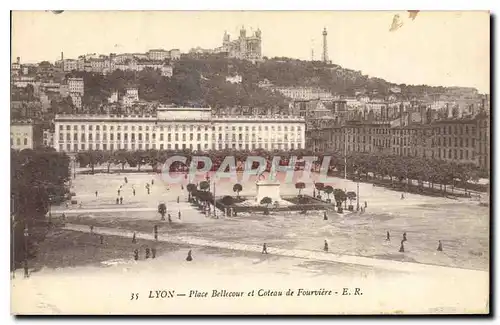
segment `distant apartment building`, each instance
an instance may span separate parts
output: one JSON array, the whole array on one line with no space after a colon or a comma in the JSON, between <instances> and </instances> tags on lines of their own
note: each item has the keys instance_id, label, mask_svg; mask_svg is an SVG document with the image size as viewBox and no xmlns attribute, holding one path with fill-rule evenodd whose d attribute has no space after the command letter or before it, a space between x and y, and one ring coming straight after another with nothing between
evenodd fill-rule
<instances>
[{"instance_id":1,"label":"distant apartment building","mask_svg":"<svg viewBox=\"0 0 500 325\"><path fill-rule=\"evenodd\" d=\"M167 59L170 59L170 52L166 50L162 49L151 49L146 53L148 58L151 60L156 61L163 61Z\"/></svg>"},{"instance_id":2,"label":"distant apartment building","mask_svg":"<svg viewBox=\"0 0 500 325\"><path fill-rule=\"evenodd\" d=\"M67 82L69 89L69 93L80 94L81 97L82 96L84 95L84 82L83 78L69 78L68 77Z\"/></svg>"},{"instance_id":3,"label":"distant apartment building","mask_svg":"<svg viewBox=\"0 0 500 325\"><path fill-rule=\"evenodd\" d=\"M81 109L83 105L82 100L82 96L78 93L70 93L70 95L72 102L74 106L75 107L80 110Z\"/></svg>"},{"instance_id":4,"label":"distant apartment building","mask_svg":"<svg viewBox=\"0 0 500 325\"><path fill-rule=\"evenodd\" d=\"M63 59L62 62L63 71L67 72L76 71L80 70L79 67L78 61L73 59Z\"/></svg>"},{"instance_id":5,"label":"distant apartment building","mask_svg":"<svg viewBox=\"0 0 500 325\"><path fill-rule=\"evenodd\" d=\"M10 144L12 149L20 150L27 149L34 149L39 147L42 143L42 130L41 126L37 124L30 120L23 121L12 121L10 128Z\"/></svg>"},{"instance_id":6,"label":"distant apartment building","mask_svg":"<svg viewBox=\"0 0 500 325\"><path fill-rule=\"evenodd\" d=\"M139 97L138 90L137 88L127 88L125 94L122 99L122 102L125 107L129 107L134 103L138 101L139 101Z\"/></svg>"},{"instance_id":7,"label":"distant apartment building","mask_svg":"<svg viewBox=\"0 0 500 325\"><path fill-rule=\"evenodd\" d=\"M54 142L53 140L54 134L53 130L49 129L43 129L43 145L47 147L54 147Z\"/></svg>"},{"instance_id":8,"label":"distant apartment building","mask_svg":"<svg viewBox=\"0 0 500 325\"><path fill-rule=\"evenodd\" d=\"M330 100L337 98L329 92L318 88L310 87L272 87L271 89L276 92L280 93L285 97L295 100L311 100L315 99Z\"/></svg>"},{"instance_id":9,"label":"distant apartment building","mask_svg":"<svg viewBox=\"0 0 500 325\"><path fill-rule=\"evenodd\" d=\"M170 65L163 65L161 68L161 72L162 76L167 77L169 78L173 76L173 67Z\"/></svg>"}]
</instances>

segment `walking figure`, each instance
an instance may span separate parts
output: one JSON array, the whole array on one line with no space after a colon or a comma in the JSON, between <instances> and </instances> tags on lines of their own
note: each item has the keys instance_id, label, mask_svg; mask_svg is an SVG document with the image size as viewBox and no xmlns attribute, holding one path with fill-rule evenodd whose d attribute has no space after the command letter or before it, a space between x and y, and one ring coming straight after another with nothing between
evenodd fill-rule
<instances>
[{"instance_id":1,"label":"walking figure","mask_svg":"<svg viewBox=\"0 0 500 325\"><path fill-rule=\"evenodd\" d=\"M324 220L328 220L328 219L326 211L324 211Z\"/></svg>"},{"instance_id":2,"label":"walking figure","mask_svg":"<svg viewBox=\"0 0 500 325\"><path fill-rule=\"evenodd\" d=\"M182 183L181 186L181 190L184 190L184 187Z\"/></svg>"},{"instance_id":3,"label":"walking figure","mask_svg":"<svg viewBox=\"0 0 500 325\"><path fill-rule=\"evenodd\" d=\"M153 260L156 256L156 248L151 248L151 252Z\"/></svg>"},{"instance_id":4,"label":"walking figure","mask_svg":"<svg viewBox=\"0 0 500 325\"><path fill-rule=\"evenodd\" d=\"M437 251L443 251L441 240L438 241L438 246Z\"/></svg>"},{"instance_id":5,"label":"walking figure","mask_svg":"<svg viewBox=\"0 0 500 325\"><path fill-rule=\"evenodd\" d=\"M158 227L156 224L154 227L154 236L156 241L158 241Z\"/></svg>"},{"instance_id":6,"label":"walking figure","mask_svg":"<svg viewBox=\"0 0 500 325\"><path fill-rule=\"evenodd\" d=\"M403 235L403 241L407 241L406 232L404 232Z\"/></svg>"},{"instance_id":7,"label":"walking figure","mask_svg":"<svg viewBox=\"0 0 500 325\"><path fill-rule=\"evenodd\" d=\"M132 243L136 243L137 242L136 237L136 233L134 232L133 234Z\"/></svg>"},{"instance_id":8,"label":"walking figure","mask_svg":"<svg viewBox=\"0 0 500 325\"><path fill-rule=\"evenodd\" d=\"M178 219L181 220L181 213L182 212L178 211Z\"/></svg>"},{"instance_id":9,"label":"walking figure","mask_svg":"<svg viewBox=\"0 0 500 325\"><path fill-rule=\"evenodd\" d=\"M401 194L401 198L402 200L406 197L404 197L404 193Z\"/></svg>"},{"instance_id":10,"label":"walking figure","mask_svg":"<svg viewBox=\"0 0 500 325\"><path fill-rule=\"evenodd\" d=\"M128 181L127 177L124 177L125 184L126 183L128 183Z\"/></svg>"},{"instance_id":11,"label":"walking figure","mask_svg":"<svg viewBox=\"0 0 500 325\"><path fill-rule=\"evenodd\" d=\"M367 201L364 201L364 208L367 208Z\"/></svg>"},{"instance_id":12,"label":"walking figure","mask_svg":"<svg viewBox=\"0 0 500 325\"><path fill-rule=\"evenodd\" d=\"M150 189L151 188L147 187L147 192L148 196L150 193Z\"/></svg>"},{"instance_id":13,"label":"walking figure","mask_svg":"<svg viewBox=\"0 0 500 325\"><path fill-rule=\"evenodd\" d=\"M268 254L267 250L267 246L265 242L263 245L262 254Z\"/></svg>"},{"instance_id":14,"label":"walking figure","mask_svg":"<svg viewBox=\"0 0 500 325\"><path fill-rule=\"evenodd\" d=\"M120 204L124 203L123 202L123 197L120 197Z\"/></svg>"},{"instance_id":15,"label":"walking figure","mask_svg":"<svg viewBox=\"0 0 500 325\"><path fill-rule=\"evenodd\" d=\"M136 262L139 258L139 253L138 249L135 249L134 252L134 260L136 260Z\"/></svg>"},{"instance_id":16,"label":"walking figure","mask_svg":"<svg viewBox=\"0 0 500 325\"><path fill-rule=\"evenodd\" d=\"M172 221L170 213L168 215L168 220L170 224Z\"/></svg>"},{"instance_id":17,"label":"walking figure","mask_svg":"<svg viewBox=\"0 0 500 325\"><path fill-rule=\"evenodd\" d=\"M154 185L154 179L152 179L151 184L152 185Z\"/></svg>"},{"instance_id":18,"label":"walking figure","mask_svg":"<svg viewBox=\"0 0 500 325\"><path fill-rule=\"evenodd\" d=\"M98 195L98 191L95 191L95 195L97 198Z\"/></svg>"},{"instance_id":19,"label":"walking figure","mask_svg":"<svg viewBox=\"0 0 500 325\"><path fill-rule=\"evenodd\" d=\"M151 249L147 248L145 250L145 257L147 260L150 256L150 250Z\"/></svg>"},{"instance_id":20,"label":"walking figure","mask_svg":"<svg viewBox=\"0 0 500 325\"><path fill-rule=\"evenodd\" d=\"M137 195L136 194L136 192L134 188L133 190L133 196Z\"/></svg>"},{"instance_id":21,"label":"walking figure","mask_svg":"<svg viewBox=\"0 0 500 325\"><path fill-rule=\"evenodd\" d=\"M192 259L192 251L190 250L189 249L188 254L186 258L186 261L192 261L193 257Z\"/></svg>"},{"instance_id":22,"label":"walking figure","mask_svg":"<svg viewBox=\"0 0 500 325\"><path fill-rule=\"evenodd\" d=\"M94 227L93 225L90 225L90 232L92 235Z\"/></svg>"},{"instance_id":23,"label":"walking figure","mask_svg":"<svg viewBox=\"0 0 500 325\"><path fill-rule=\"evenodd\" d=\"M388 230L387 232L386 241L390 241L390 234Z\"/></svg>"},{"instance_id":24,"label":"walking figure","mask_svg":"<svg viewBox=\"0 0 500 325\"><path fill-rule=\"evenodd\" d=\"M327 240L325 240L324 243L324 251L327 252L328 252L329 247L328 244Z\"/></svg>"},{"instance_id":25,"label":"walking figure","mask_svg":"<svg viewBox=\"0 0 500 325\"><path fill-rule=\"evenodd\" d=\"M64 213L63 212L62 217L63 222L64 222L66 217Z\"/></svg>"},{"instance_id":26,"label":"walking figure","mask_svg":"<svg viewBox=\"0 0 500 325\"><path fill-rule=\"evenodd\" d=\"M120 196L121 191L119 188L117 191L118 196Z\"/></svg>"},{"instance_id":27,"label":"walking figure","mask_svg":"<svg viewBox=\"0 0 500 325\"><path fill-rule=\"evenodd\" d=\"M177 203L179 203L180 199L178 195L177 198Z\"/></svg>"},{"instance_id":28,"label":"walking figure","mask_svg":"<svg viewBox=\"0 0 500 325\"><path fill-rule=\"evenodd\" d=\"M399 251L400 252L404 252L404 240L401 241L401 245Z\"/></svg>"},{"instance_id":29,"label":"walking figure","mask_svg":"<svg viewBox=\"0 0 500 325\"><path fill-rule=\"evenodd\" d=\"M119 204L119 198L116 198L116 204Z\"/></svg>"},{"instance_id":30,"label":"walking figure","mask_svg":"<svg viewBox=\"0 0 500 325\"><path fill-rule=\"evenodd\" d=\"M100 243L102 246L104 238L103 235L100 235Z\"/></svg>"}]
</instances>

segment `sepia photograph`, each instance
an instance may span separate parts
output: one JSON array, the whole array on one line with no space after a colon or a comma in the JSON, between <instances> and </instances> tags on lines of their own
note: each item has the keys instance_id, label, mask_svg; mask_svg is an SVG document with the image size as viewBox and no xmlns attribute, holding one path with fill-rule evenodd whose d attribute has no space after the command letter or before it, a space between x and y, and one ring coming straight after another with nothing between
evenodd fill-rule
<instances>
[{"instance_id":1,"label":"sepia photograph","mask_svg":"<svg viewBox=\"0 0 500 325\"><path fill-rule=\"evenodd\" d=\"M36 11L11 11L10 92L10 310L12 315L483 315L490 314L490 134L490 11L103 11L40 10Z\"/></svg>"}]
</instances>

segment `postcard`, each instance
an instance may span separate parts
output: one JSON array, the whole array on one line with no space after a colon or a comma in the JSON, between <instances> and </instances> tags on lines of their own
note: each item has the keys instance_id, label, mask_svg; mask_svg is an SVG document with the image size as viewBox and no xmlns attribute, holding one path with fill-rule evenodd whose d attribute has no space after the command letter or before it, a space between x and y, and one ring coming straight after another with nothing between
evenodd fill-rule
<instances>
[{"instance_id":1,"label":"postcard","mask_svg":"<svg viewBox=\"0 0 500 325\"><path fill-rule=\"evenodd\" d=\"M490 314L490 13L485 11L121 11L46 11L12 11L10 127L11 197L11 313L17 315L341 315Z\"/></svg>"}]
</instances>

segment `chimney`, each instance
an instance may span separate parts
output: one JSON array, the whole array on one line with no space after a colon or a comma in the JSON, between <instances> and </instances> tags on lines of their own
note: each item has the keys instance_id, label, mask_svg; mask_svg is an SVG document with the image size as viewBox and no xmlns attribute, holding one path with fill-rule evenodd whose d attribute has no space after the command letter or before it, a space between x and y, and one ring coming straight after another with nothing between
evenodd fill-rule
<instances>
[{"instance_id":1,"label":"chimney","mask_svg":"<svg viewBox=\"0 0 500 325\"><path fill-rule=\"evenodd\" d=\"M61 53L61 61L65 60L64 59L64 56L62 51Z\"/></svg>"}]
</instances>

